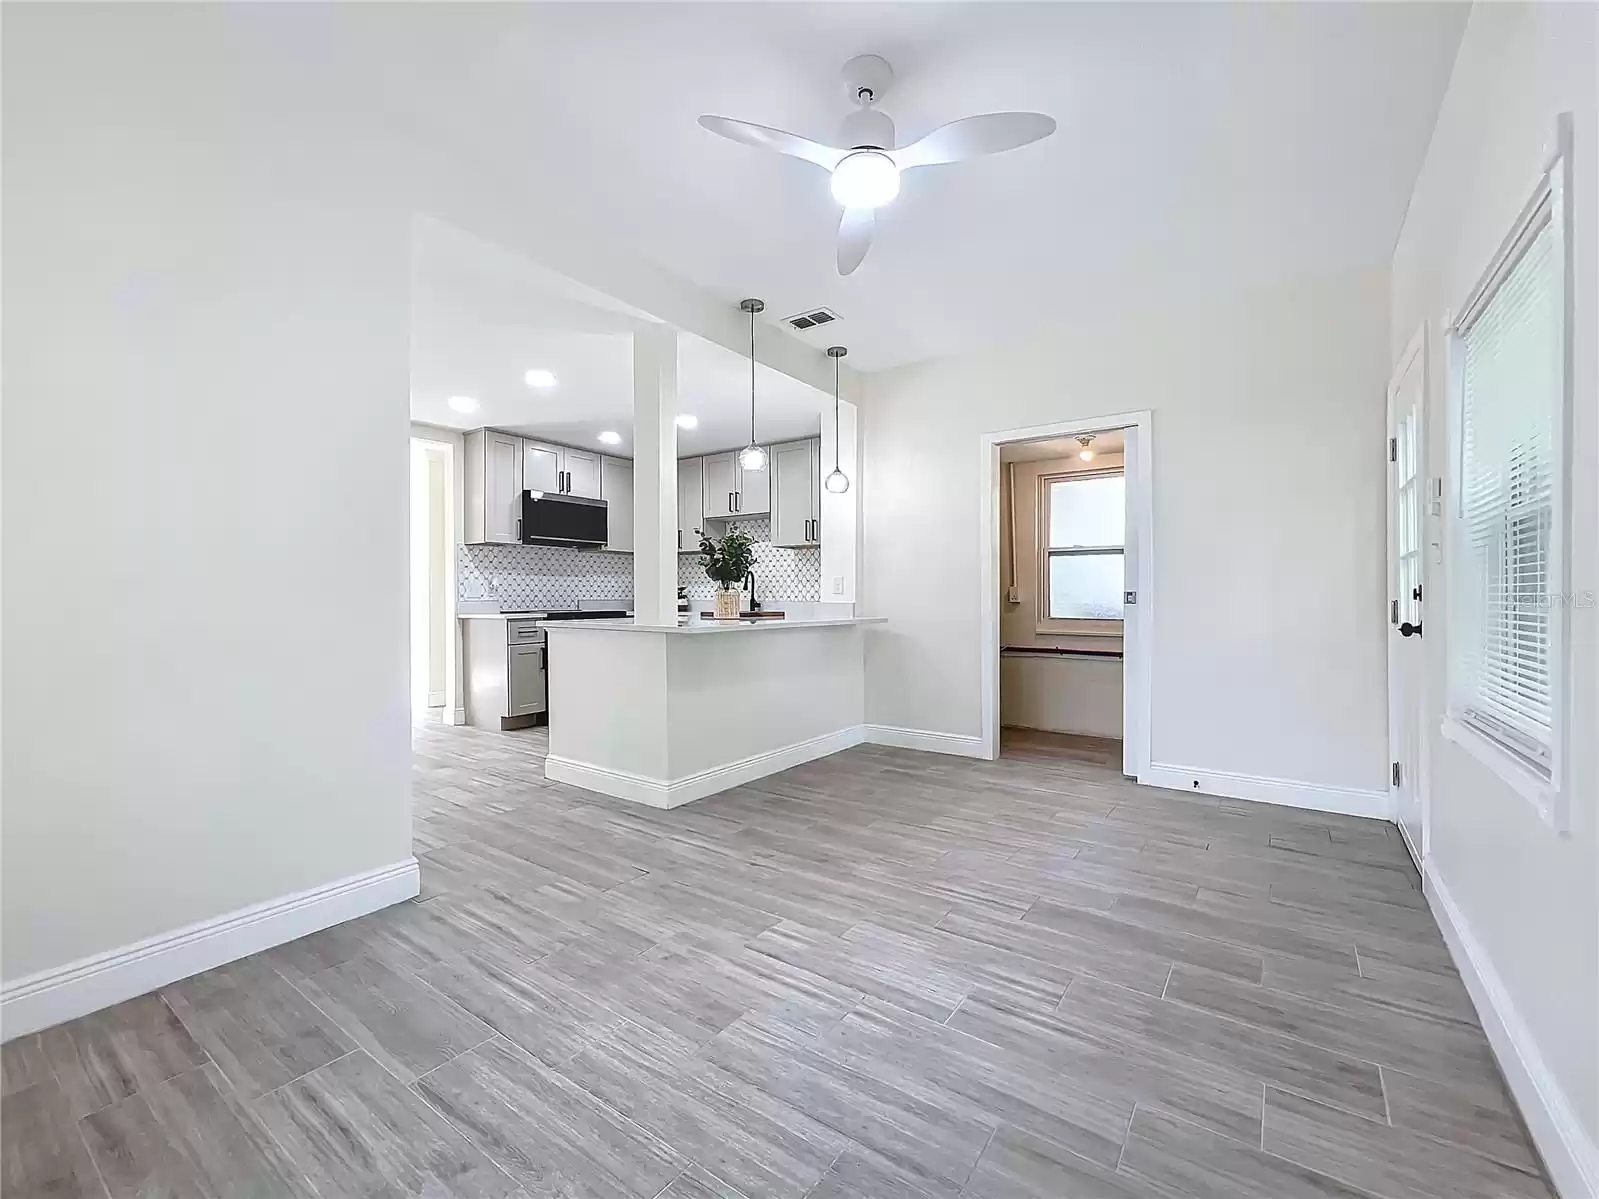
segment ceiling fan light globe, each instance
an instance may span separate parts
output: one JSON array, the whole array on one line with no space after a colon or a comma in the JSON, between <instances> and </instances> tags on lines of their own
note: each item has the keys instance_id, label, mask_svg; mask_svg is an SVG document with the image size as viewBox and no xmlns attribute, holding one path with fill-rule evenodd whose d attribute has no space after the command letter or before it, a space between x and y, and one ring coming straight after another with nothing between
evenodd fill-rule
<instances>
[{"instance_id":1,"label":"ceiling fan light globe","mask_svg":"<svg viewBox=\"0 0 1599 1199\"><path fill-rule=\"evenodd\" d=\"M824 480L824 487L831 494L843 494L848 491L850 484L848 476L840 469L835 468Z\"/></svg>"},{"instance_id":2,"label":"ceiling fan light globe","mask_svg":"<svg viewBox=\"0 0 1599 1199\"><path fill-rule=\"evenodd\" d=\"M876 151L858 151L843 158L834 169L831 179L831 190L834 197L847 208L872 209L888 204L900 193L899 167L887 155Z\"/></svg>"},{"instance_id":3,"label":"ceiling fan light globe","mask_svg":"<svg viewBox=\"0 0 1599 1199\"><path fill-rule=\"evenodd\" d=\"M739 458L740 465L744 470L757 471L764 470L767 465L767 453L763 447L751 444L741 451Z\"/></svg>"}]
</instances>

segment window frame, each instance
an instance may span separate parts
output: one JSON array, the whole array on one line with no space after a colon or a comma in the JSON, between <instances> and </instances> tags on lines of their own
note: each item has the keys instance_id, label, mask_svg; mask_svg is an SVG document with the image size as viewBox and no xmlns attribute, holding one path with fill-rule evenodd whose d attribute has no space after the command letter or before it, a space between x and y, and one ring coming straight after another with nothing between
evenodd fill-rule
<instances>
[{"instance_id":1,"label":"window frame","mask_svg":"<svg viewBox=\"0 0 1599 1199\"><path fill-rule=\"evenodd\" d=\"M1567 758L1569 717L1569 617L1565 598L1570 568L1570 481L1569 454L1573 388L1573 218L1570 202L1570 114L1562 114L1557 123L1556 146L1529 198L1455 317L1446 319L1447 395L1449 442L1445 543L1456 566L1446 571L1445 690L1441 735L1477 760L1533 806L1545 823L1561 832L1570 831ZM1460 677L1459 659L1449 641L1463 632L1464 587L1477 584L1477 576L1462 569L1469 552L1464 508L1465 334L1510 276L1542 228L1541 214L1547 204L1562 297L1559 391L1551 425L1550 467L1551 471L1549 549L1546 588L1548 597L1547 654L1549 663L1550 727L1547 770L1511 736L1472 716L1463 700L1469 681Z\"/></svg>"},{"instance_id":2,"label":"window frame","mask_svg":"<svg viewBox=\"0 0 1599 1199\"><path fill-rule=\"evenodd\" d=\"M1050 608L1050 558L1055 554L1070 556L1102 555L1112 552L1120 553L1124 563L1124 582L1126 554L1125 501L1123 542L1118 546L1074 547L1066 550L1050 548L1050 517L1049 490L1052 483L1116 476L1126 478L1125 465L1039 474L1035 504L1036 548L1038 583L1035 631L1042 635L1121 638L1125 619L1053 618L1048 615Z\"/></svg>"}]
</instances>

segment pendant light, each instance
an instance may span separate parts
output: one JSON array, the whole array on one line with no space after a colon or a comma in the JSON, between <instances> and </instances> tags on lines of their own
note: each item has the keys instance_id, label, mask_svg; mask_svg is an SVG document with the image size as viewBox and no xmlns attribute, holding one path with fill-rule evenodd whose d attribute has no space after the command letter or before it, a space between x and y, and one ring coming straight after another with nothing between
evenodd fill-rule
<instances>
[{"instance_id":1,"label":"pendant light","mask_svg":"<svg viewBox=\"0 0 1599 1199\"><path fill-rule=\"evenodd\" d=\"M755 339L755 316L764 310L764 302L758 299L750 298L742 301L740 307L750 316L750 442L739 454L739 463L743 470L758 471L766 469L768 462L767 451L755 442L755 400L756 378Z\"/></svg>"},{"instance_id":2,"label":"pendant light","mask_svg":"<svg viewBox=\"0 0 1599 1199\"><path fill-rule=\"evenodd\" d=\"M827 491L834 494L842 494L848 491L851 482L839 465L840 436L839 421L839 360L847 354L847 348L842 346L832 346L827 349L826 354L834 360L835 370L835 469L825 478L824 485Z\"/></svg>"},{"instance_id":3,"label":"pendant light","mask_svg":"<svg viewBox=\"0 0 1599 1199\"><path fill-rule=\"evenodd\" d=\"M1094 460L1095 454L1090 447L1095 435L1090 434L1077 437L1077 439L1082 447L1078 455L1079 459L1086 462Z\"/></svg>"}]
</instances>

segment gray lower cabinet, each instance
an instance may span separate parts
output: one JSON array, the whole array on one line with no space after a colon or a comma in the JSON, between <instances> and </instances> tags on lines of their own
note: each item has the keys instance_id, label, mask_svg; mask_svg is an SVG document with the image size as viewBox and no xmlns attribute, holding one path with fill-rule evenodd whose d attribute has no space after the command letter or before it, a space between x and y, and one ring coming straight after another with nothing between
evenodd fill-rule
<instances>
[{"instance_id":1,"label":"gray lower cabinet","mask_svg":"<svg viewBox=\"0 0 1599 1199\"><path fill-rule=\"evenodd\" d=\"M475 727L491 729L519 728L532 724L547 710L547 648L544 630L533 621L480 616L462 620L462 636L468 723Z\"/></svg>"},{"instance_id":2,"label":"gray lower cabinet","mask_svg":"<svg viewBox=\"0 0 1599 1199\"><path fill-rule=\"evenodd\" d=\"M772 528L772 541L775 545L795 547L819 544L820 537L820 484L819 439L809 439L804 441L774 445L770 451Z\"/></svg>"}]
</instances>

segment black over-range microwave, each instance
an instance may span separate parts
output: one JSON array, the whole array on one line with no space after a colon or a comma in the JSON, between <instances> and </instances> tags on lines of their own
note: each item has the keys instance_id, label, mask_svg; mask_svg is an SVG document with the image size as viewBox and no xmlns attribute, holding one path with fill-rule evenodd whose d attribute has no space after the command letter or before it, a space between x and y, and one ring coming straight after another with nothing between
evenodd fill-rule
<instances>
[{"instance_id":1,"label":"black over-range microwave","mask_svg":"<svg viewBox=\"0 0 1599 1199\"><path fill-rule=\"evenodd\" d=\"M607 505L605 500L525 490L521 494L521 542L529 544L544 544L591 547L604 545L607 540Z\"/></svg>"}]
</instances>

